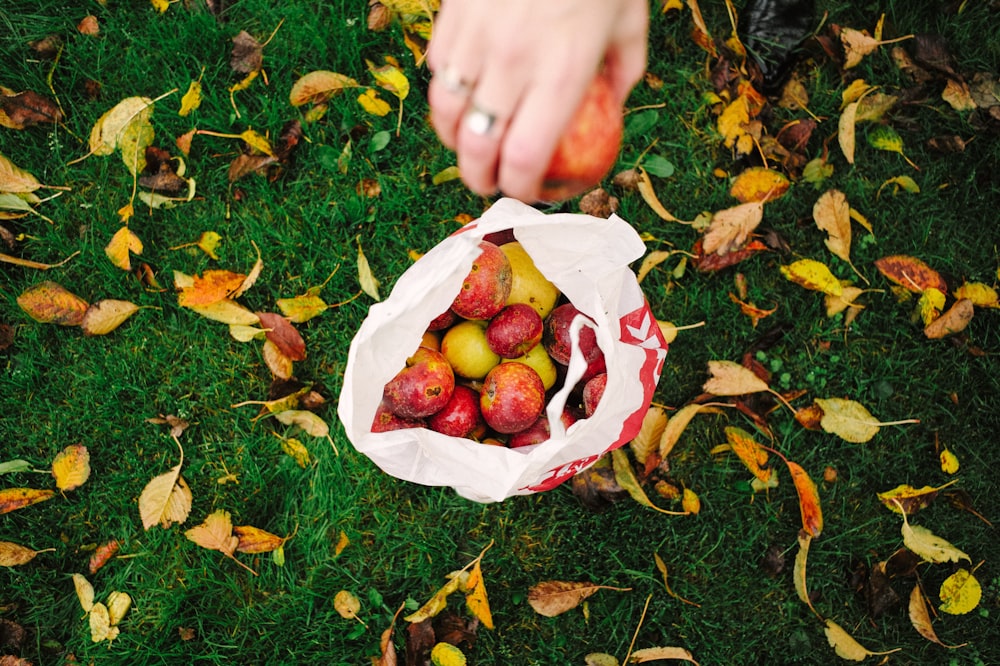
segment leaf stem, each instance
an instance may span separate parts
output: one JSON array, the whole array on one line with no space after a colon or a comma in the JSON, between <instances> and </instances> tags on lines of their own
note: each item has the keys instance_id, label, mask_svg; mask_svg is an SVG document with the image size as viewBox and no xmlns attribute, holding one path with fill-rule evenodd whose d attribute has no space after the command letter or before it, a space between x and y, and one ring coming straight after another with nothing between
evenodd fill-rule
<instances>
[{"instance_id":1,"label":"leaf stem","mask_svg":"<svg viewBox=\"0 0 1000 666\"><path fill-rule=\"evenodd\" d=\"M646 599L643 610L638 623L636 627L627 652L625 657L622 661L623 664L627 664L632 653L637 637L642 625L648 609L652 596L652 594L649 594Z\"/></svg>"}]
</instances>

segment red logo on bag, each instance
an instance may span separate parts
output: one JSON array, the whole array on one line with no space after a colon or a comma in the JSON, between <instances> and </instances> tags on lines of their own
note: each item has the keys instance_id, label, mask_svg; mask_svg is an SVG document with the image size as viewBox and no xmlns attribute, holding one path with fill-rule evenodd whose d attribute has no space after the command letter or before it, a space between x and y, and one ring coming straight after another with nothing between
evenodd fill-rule
<instances>
[{"instance_id":1,"label":"red logo on bag","mask_svg":"<svg viewBox=\"0 0 1000 666\"><path fill-rule=\"evenodd\" d=\"M605 449L605 453L623 445L635 437L639 430L661 373L667 350L667 344L646 302L644 305L620 318L621 333L620 340L627 344L642 348L647 352L639 373L639 378L643 393L643 398L640 408L627 417L623 423L619 435L614 442ZM595 462L601 456L592 455L565 464L550 470L545 478L537 484L522 489L538 492L549 490L559 485Z\"/></svg>"}]
</instances>

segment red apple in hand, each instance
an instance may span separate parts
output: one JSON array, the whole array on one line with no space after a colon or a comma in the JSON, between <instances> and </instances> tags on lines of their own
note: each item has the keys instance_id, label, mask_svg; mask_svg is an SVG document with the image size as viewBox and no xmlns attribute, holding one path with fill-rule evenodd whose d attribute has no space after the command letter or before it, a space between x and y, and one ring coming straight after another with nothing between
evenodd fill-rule
<instances>
[{"instance_id":1,"label":"red apple in hand","mask_svg":"<svg viewBox=\"0 0 1000 666\"><path fill-rule=\"evenodd\" d=\"M541 379L536 371L523 363L511 362L498 365L489 372L484 380L480 395L480 403L481 411L486 422L493 430L503 434L515 433L528 427L540 416L545 404L545 390Z\"/></svg>"},{"instance_id":2,"label":"red apple in hand","mask_svg":"<svg viewBox=\"0 0 1000 666\"><path fill-rule=\"evenodd\" d=\"M496 245L488 241L479 242L480 252L463 282L462 286L451 307L454 312L465 319L484 320L492 318L503 308L512 286L512 270L508 258Z\"/></svg>"},{"instance_id":3,"label":"red apple in hand","mask_svg":"<svg viewBox=\"0 0 1000 666\"><path fill-rule=\"evenodd\" d=\"M442 409L427 418L427 426L432 430L450 436L464 438L468 437L484 424L479 405L479 394L469 387L462 385L456 385L450 400Z\"/></svg>"},{"instance_id":4,"label":"red apple in hand","mask_svg":"<svg viewBox=\"0 0 1000 666\"><path fill-rule=\"evenodd\" d=\"M383 400L390 411L405 419L416 419L428 416L442 409L450 399L455 387L454 374L450 365L441 353L422 346L406 360L406 366L384 386Z\"/></svg>"},{"instance_id":5,"label":"red apple in hand","mask_svg":"<svg viewBox=\"0 0 1000 666\"><path fill-rule=\"evenodd\" d=\"M557 201L577 196L598 183L614 165L619 153L623 132L623 113L612 85L608 78L599 73L592 82L557 146L545 175L540 196L543 200Z\"/></svg>"},{"instance_id":6,"label":"red apple in hand","mask_svg":"<svg viewBox=\"0 0 1000 666\"><path fill-rule=\"evenodd\" d=\"M507 306L491 319L485 331L486 340L491 350L503 358L516 358L524 355L541 341L544 327L543 320L535 308L530 305L522 303L516 303Z\"/></svg>"}]
</instances>

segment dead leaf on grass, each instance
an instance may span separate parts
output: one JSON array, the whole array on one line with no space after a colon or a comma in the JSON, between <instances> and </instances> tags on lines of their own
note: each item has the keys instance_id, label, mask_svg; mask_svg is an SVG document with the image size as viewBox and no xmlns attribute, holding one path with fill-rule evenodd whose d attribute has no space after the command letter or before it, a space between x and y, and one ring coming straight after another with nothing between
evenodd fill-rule
<instances>
[{"instance_id":1,"label":"dead leaf on grass","mask_svg":"<svg viewBox=\"0 0 1000 666\"><path fill-rule=\"evenodd\" d=\"M585 582L555 581L546 581L532 586L528 592L528 604L538 613L546 617L554 617L574 608L601 589L605 589L624 592L632 588L622 588Z\"/></svg>"}]
</instances>

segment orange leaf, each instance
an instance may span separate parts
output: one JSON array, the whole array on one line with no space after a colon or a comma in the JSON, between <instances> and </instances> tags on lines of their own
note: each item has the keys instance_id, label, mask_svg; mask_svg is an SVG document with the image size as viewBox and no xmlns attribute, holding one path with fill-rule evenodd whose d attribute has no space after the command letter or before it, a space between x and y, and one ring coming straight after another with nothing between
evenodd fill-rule
<instances>
[{"instance_id":1,"label":"orange leaf","mask_svg":"<svg viewBox=\"0 0 1000 666\"><path fill-rule=\"evenodd\" d=\"M768 462L768 454L752 437L749 433L738 427L730 426L725 428L726 436L731 448L753 475L763 483L768 483L771 479L773 470L766 466Z\"/></svg>"},{"instance_id":2,"label":"orange leaf","mask_svg":"<svg viewBox=\"0 0 1000 666\"><path fill-rule=\"evenodd\" d=\"M718 132L724 137L724 145L728 148L732 148L737 145L741 138L748 135L746 127L750 120L750 115L747 96L741 94L727 106L720 115L717 124Z\"/></svg>"},{"instance_id":3,"label":"orange leaf","mask_svg":"<svg viewBox=\"0 0 1000 666\"><path fill-rule=\"evenodd\" d=\"M238 539L237 551L245 553L263 553L273 551L285 543L286 539L256 527L250 526L234 526L232 532Z\"/></svg>"},{"instance_id":4,"label":"orange leaf","mask_svg":"<svg viewBox=\"0 0 1000 666\"><path fill-rule=\"evenodd\" d=\"M914 257L903 255L891 255L879 259L874 262L880 272L891 281L902 286L911 291L919 294L930 288L934 288L946 294L949 292L947 284L940 274L921 260Z\"/></svg>"},{"instance_id":5,"label":"orange leaf","mask_svg":"<svg viewBox=\"0 0 1000 666\"><path fill-rule=\"evenodd\" d=\"M938 339L964 330L973 317L974 313L974 306L971 300L963 299L956 301L951 308L928 325L924 330L925 336L930 339Z\"/></svg>"},{"instance_id":6,"label":"orange leaf","mask_svg":"<svg viewBox=\"0 0 1000 666\"><path fill-rule=\"evenodd\" d=\"M77 326L81 324L84 314L88 307L88 303L55 282L49 281L43 281L22 293L17 299L18 305L34 320L43 323L53 323L65 326Z\"/></svg>"},{"instance_id":7,"label":"orange leaf","mask_svg":"<svg viewBox=\"0 0 1000 666\"><path fill-rule=\"evenodd\" d=\"M93 575L107 563L118 551L120 547L120 543L114 539L97 547L91 556L88 565L89 574Z\"/></svg>"},{"instance_id":8,"label":"orange leaf","mask_svg":"<svg viewBox=\"0 0 1000 666\"><path fill-rule=\"evenodd\" d=\"M4 489L0 489L0 515L34 504L45 501L54 496L55 491L47 489L43 490L27 488L8 488Z\"/></svg>"},{"instance_id":9,"label":"orange leaf","mask_svg":"<svg viewBox=\"0 0 1000 666\"><path fill-rule=\"evenodd\" d=\"M183 288L179 295L178 302L181 307L188 307L207 306L227 298L243 286L246 276L226 270L206 270L202 276L194 276L192 286Z\"/></svg>"},{"instance_id":10,"label":"orange leaf","mask_svg":"<svg viewBox=\"0 0 1000 666\"><path fill-rule=\"evenodd\" d=\"M763 167L749 167L734 179L729 194L742 203L771 201L780 198L789 189L790 185L788 178L779 172Z\"/></svg>"},{"instance_id":11,"label":"orange leaf","mask_svg":"<svg viewBox=\"0 0 1000 666\"><path fill-rule=\"evenodd\" d=\"M815 538L820 536L823 526L823 519L817 487L803 468L795 462L785 460L791 474L795 488L798 494L803 528L807 534Z\"/></svg>"}]
</instances>

